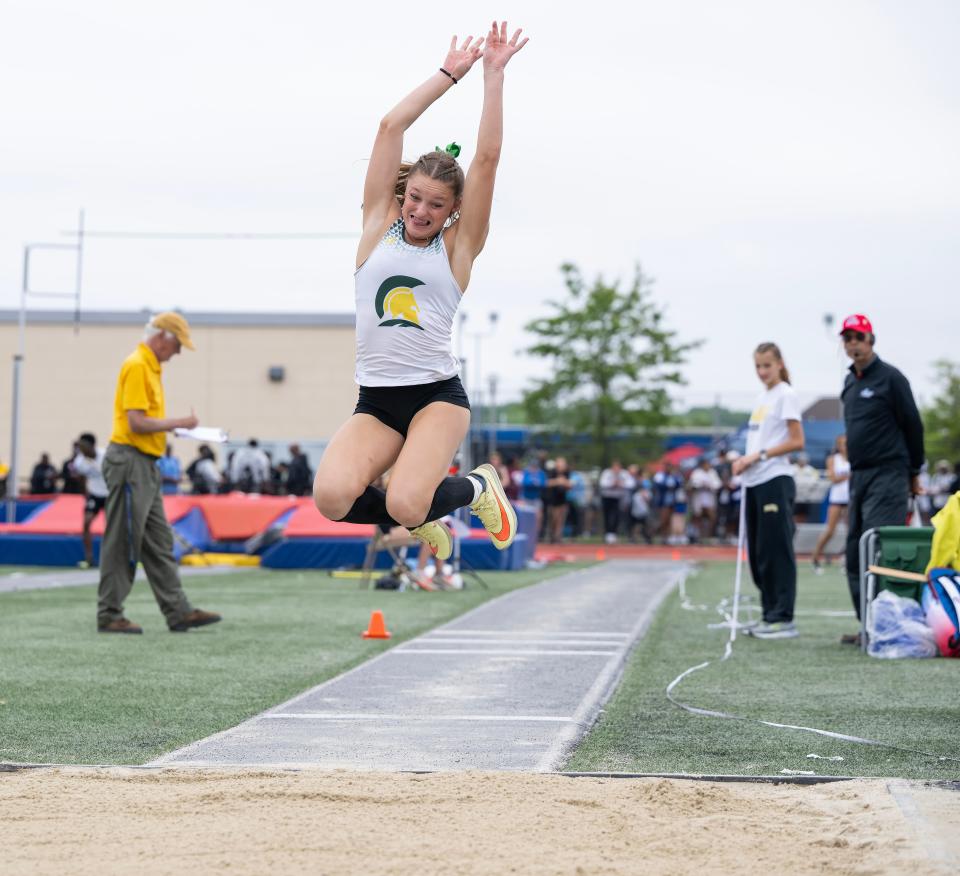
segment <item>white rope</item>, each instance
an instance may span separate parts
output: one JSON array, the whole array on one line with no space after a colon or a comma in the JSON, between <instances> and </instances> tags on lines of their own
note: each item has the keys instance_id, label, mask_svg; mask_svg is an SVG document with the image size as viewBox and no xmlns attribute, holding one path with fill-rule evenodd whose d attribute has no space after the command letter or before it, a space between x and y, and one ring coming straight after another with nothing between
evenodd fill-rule
<instances>
[{"instance_id":1,"label":"white rope","mask_svg":"<svg viewBox=\"0 0 960 876\"><path fill-rule=\"evenodd\" d=\"M735 578L734 599L730 628L730 646L736 640L737 626L740 599L745 535L746 491L741 485L741 497L739 513L737 555Z\"/></svg>"}]
</instances>

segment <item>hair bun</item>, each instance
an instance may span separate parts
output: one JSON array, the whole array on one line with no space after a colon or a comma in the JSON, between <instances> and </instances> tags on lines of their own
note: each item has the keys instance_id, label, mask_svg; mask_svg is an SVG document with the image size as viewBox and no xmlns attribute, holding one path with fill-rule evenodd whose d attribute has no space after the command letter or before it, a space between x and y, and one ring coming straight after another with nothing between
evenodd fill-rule
<instances>
[{"instance_id":1,"label":"hair bun","mask_svg":"<svg viewBox=\"0 0 960 876\"><path fill-rule=\"evenodd\" d=\"M456 142L452 142L442 149L438 146L434 148L436 152L445 152L455 159L460 155L461 149L460 145L456 144Z\"/></svg>"}]
</instances>

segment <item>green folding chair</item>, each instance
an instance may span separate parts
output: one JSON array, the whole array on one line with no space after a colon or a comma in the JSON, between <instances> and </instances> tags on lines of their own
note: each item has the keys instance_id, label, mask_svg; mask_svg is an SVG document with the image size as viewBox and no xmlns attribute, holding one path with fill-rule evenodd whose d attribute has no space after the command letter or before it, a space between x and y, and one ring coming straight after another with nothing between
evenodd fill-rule
<instances>
[{"instance_id":1,"label":"green folding chair","mask_svg":"<svg viewBox=\"0 0 960 876\"><path fill-rule=\"evenodd\" d=\"M868 530L861 537L859 544L860 569L861 631L861 647L865 652L867 648L867 609L874 598L881 590L889 590L900 596L920 601L925 580L906 580L900 576L879 574L870 570L872 566L923 576L929 563L934 527L885 526Z\"/></svg>"}]
</instances>

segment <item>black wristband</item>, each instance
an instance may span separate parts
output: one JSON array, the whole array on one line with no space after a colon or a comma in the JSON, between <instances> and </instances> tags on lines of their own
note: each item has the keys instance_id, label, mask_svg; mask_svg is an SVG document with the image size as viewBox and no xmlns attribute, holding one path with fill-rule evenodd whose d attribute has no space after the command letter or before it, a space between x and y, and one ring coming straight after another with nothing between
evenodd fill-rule
<instances>
[{"instance_id":1,"label":"black wristband","mask_svg":"<svg viewBox=\"0 0 960 876\"><path fill-rule=\"evenodd\" d=\"M438 70L444 74L452 80L454 84L458 84L458 80L448 71L442 67Z\"/></svg>"}]
</instances>

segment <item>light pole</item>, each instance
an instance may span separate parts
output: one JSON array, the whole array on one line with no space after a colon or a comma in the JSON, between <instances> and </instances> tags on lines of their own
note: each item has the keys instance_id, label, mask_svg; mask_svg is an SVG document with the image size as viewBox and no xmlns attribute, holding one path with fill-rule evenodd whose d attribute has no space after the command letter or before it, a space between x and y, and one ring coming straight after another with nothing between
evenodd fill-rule
<instances>
[{"instance_id":1,"label":"light pole","mask_svg":"<svg viewBox=\"0 0 960 876\"><path fill-rule=\"evenodd\" d=\"M496 393L498 382L498 376L495 374L491 374L488 379L489 385L489 390L490 408L493 413L493 421L490 444L490 455L492 456L497 450L497 440L498 416L496 398Z\"/></svg>"},{"instance_id":2,"label":"light pole","mask_svg":"<svg viewBox=\"0 0 960 876\"><path fill-rule=\"evenodd\" d=\"M13 387L12 392L10 468L8 479L6 506L6 519L9 524L15 522L19 474L19 433L21 406L21 382L23 365L25 358L25 337L27 297L73 299L75 303L75 333L79 327L84 231L84 211L80 210L76 243L71 244L41 243L25 244L23 254L22 278L17 352L13 355ZM30 290L29 275L31 254L38 250L67 250L76 252L75 287L72 293Z\"/></svg>"},{"instance_id":3,"label":"light pole","mask_svg":"<svg viewBox=\"0 0 960 876\"><path fill-rule=\"evenodd\" d=\"M474 361L470 381L471 393L476 399L475 403L478 423L482 428L485 408L482 398L483 393L482 382L481 353L481 342L490 337L495 333L498 320L498 312L492 311L488 314L489 326L486 331L467 333L474 339Z\"/></svg>"}]
</instances>

